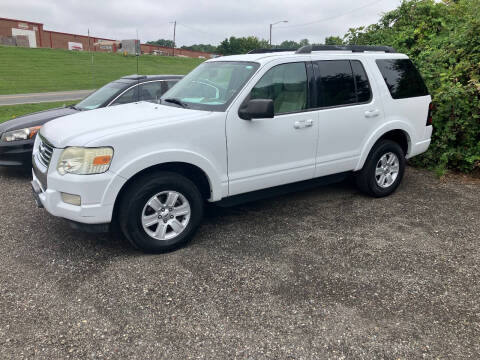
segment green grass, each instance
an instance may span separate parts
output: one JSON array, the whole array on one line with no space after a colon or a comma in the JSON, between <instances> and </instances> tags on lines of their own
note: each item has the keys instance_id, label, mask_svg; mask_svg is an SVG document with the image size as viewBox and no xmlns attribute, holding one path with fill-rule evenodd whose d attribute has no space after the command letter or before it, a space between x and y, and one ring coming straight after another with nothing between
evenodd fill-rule
<instances>
[{"instance_id":1,"label":"green grass","mask_svg":"<svg viewBox=\"0 0 480 360\"><path fill-rule=\"evenodd\" d=\"M14 105L0 106L0 123L29 113L35 112L57 107L60 107L64 105L69 105L77 102L56 102L40 103L30 104Z\"/></svg>"},{"instance_id":2,"label":"green grass","mask_svg":"<svg viewBox=\"0 0 480 360\"><path fill-rule=\"evenodd\" d=\"M4 46L0 46L0 94L10 94L70 90L93 89L103 85L122 76L137 73L136 64L137 60L135 56L126 56L110 53L93 53L93 67L91 54L87 52L79 52L64 50L35 48L37 49ZM186 74L204 60L200 59L146 55L141 55L139 59L139 74Z\"/></svg>"}]
</instances>

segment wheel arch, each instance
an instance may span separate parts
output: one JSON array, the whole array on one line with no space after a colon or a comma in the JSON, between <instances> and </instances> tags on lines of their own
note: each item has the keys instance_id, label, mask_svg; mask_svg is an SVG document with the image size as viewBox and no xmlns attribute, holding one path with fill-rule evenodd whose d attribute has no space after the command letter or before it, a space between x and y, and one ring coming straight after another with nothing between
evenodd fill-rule
<instances>
[{"instance_id":1,"label":"wheel arch","mask_svg":"<svg viewBox=\"0 0 480 360\"><path fill-rule=\"evenodd\" d=\"M117 214L119 206L123 197L130 185L131 185L139 179L161 171L169 172L173 172L184 176L197 185L203 198L206 200L213 197L213 190L210 178L208 176L204 170L197 166L186 162L166 162L147 167L139 171L129 178L122 186L115 199L112 219L116 218L115 214Z\"/></svg>"},{"instance_id":2,"label":"wheel arch","mask_svg":"<svg viewBox=\"0 0 480 360\"><path fill-rule=\"evenodd\" d=\"M388 124L375 132L367 141L362 150L361 155L356 167L355 166L355 171L362 169L369 154L373 148L378 142L382 140L387 139L397 142L402 148L406 156L409 154L412 148L412 139L411 135L413 132L407 124L402 122L397 122L399 123Z\"/></svg>"}]
</instances>

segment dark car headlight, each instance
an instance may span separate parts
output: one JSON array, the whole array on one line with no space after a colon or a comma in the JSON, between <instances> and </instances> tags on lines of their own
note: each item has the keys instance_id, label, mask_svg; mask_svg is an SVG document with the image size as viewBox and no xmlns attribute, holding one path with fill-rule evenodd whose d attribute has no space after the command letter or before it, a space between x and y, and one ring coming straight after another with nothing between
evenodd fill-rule
<instances>
[{"instance_id":1,"label":"dark car headlight","mask_svg":"<svg viewBox=\"0 0 480 360\"><path fill-rule=\"evenodd\" d=\"M4 133L1 138L1 141L8 142L16 141L21 140L25 140L32 139L40 129L42 127L40 126L33 126L35 127L31 127L20 129L9 131Z\"/></svg>"}]
</instances>

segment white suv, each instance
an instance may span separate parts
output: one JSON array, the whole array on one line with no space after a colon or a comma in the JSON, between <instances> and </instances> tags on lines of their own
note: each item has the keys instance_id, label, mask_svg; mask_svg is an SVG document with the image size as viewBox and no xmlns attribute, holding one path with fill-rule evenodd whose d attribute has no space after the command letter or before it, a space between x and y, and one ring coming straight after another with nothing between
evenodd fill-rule
<instances>
[{"instance_id":1,"label":"white suv","mask_svg":"<svg viewBox=\"0 0 480 360\"><path fill-rule=\"evenodd\" d=\"M406 55L398 54L390 47L336 46L303 47L295 52L254 51L250 54L217 58L202 63L162 97L161 102L140 102L71 115L48 123L41 130L34 147L32 185L36 199L50 214L70 220L74 226L96 230L107 230L110 223L116 223L134 246L150 252L166 251L186 243L200 224L205 200L212 202L232 202L265 189L282 190L282 185L331 180L354 171L360 190L377 198L391 194L400 184L405 169L405 159L427 151L431 135L431 98L420 75Z\"/></svg>"}]
</instances>

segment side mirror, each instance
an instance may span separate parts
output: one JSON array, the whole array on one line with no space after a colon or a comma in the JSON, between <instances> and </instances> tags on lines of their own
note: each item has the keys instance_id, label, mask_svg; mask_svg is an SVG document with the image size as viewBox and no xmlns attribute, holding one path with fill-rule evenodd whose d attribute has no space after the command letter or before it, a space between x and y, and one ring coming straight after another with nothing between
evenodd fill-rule
<instances>
[{"instance_id":1,"label":"side mirror","mask_svg":"<svg viewBox=\"0 0 480 360\"><path fill-rule=\"evenodd\" d=\"M243 103L238 112L240 118L246 120L250 120L260 118L274 118L274 105L273 100L269 99L250 99Z\"/></svg>"}]
</instances>

